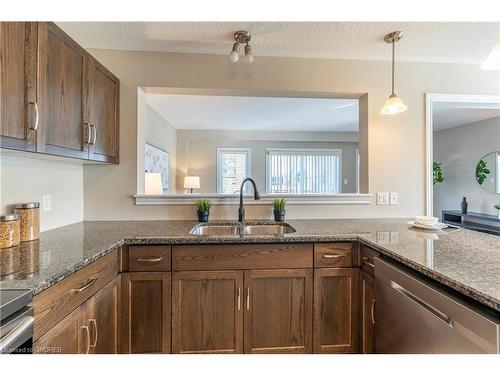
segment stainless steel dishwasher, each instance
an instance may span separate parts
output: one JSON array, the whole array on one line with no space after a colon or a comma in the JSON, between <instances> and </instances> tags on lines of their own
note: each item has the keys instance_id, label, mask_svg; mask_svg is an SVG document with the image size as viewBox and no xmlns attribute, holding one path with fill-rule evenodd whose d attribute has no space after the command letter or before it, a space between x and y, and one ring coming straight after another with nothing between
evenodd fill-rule
<instances>
[{"instance_id":1,"label":"stainless steel dishwasher","mask_svg":"<svg viewBox=\"0 0 500 375\"><path fill-rule=\"evenodd\" d=\"M447 354L452 353L500 353L500 320L497 314L484 311L428 282L421 277L415 275L394 264L381 259L375 259L375 345L377 353L398 353L402 354L431 353Z\"/></svg>"}]
</instances>

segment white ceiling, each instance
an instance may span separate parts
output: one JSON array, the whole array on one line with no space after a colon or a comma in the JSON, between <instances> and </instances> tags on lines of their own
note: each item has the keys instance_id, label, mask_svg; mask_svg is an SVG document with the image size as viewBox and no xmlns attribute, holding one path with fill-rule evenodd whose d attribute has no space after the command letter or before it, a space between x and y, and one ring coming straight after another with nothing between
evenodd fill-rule
<instances>
[{"instance_id":1,"label":"white ceiling","mask_svg":"<svg viewBox=\"0 0 500 375\"><path fill-rule=\"evenodd\" d=\"M348 99L289 98L277 97L214 96L202 95L151 94L147 93L145 98L148 104L177 129L242 130L263 131L357 132L358 130L358 100Z\"/></svg>"},{"instance_id":2,"label":"white ceiling","mask_svg":"<svg viewBox=\"0 0 500 375\"><path fill-rule=\"evenodd\" d=\"M498 117L500 122L500 104L496 103L486 104L458 102L448 103L443 102L435 105L433 109L433 130L434 132L469 124L476 122Z\"/></svg>"},{"instance_id":3,"label":"white ceiling","mask_svg":"<svg viewBox=\"0 0 500 375\"><path fill-rule=\"evenodd\" d=\"M405 35L397 46L397 59L401 61L418 61L472 63L481 63L500 37L500 22L485 23L459 22L366 22L72 22L58 22L62 28L86 48L95 48L146 51L162 51L190 53L229 54L233 40L232 36L235 31L243 29L252 32L252 43L255 56L282 56L386 60L390 58L390 48L382 41L386 33L397 30L403 31Z\"/></svg>"}]
</instances>

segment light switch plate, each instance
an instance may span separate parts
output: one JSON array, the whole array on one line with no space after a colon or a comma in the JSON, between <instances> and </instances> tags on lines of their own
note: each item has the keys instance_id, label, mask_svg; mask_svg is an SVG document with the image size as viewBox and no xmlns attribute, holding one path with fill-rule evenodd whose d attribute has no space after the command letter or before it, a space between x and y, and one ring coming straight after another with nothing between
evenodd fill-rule
<instances>
[{"instance_id":1,"label":"light switch plate","mask_svg":"<svg viewBox=\"0 0 500 375\"><path fill-rule=\"evenodd\" d=\"M46 211L51 211L51 195L44 195L42 198L42 211L48 212Z\"/></svg>"},{"instance_id":2,"label":"light switch plate","mask_svg":"<svg viewBox=\"0 0 500 375\"><path fill-rule=\"evenodd\" d=\"M378 192L377 195L377 205L389 205L389 193L387 192Z\"/></svg>"},{"instance_id":3,"label":"light switch plate","mask_svg":"<svg viewBox=\"0 0 500 375\"><path fill-rule=\"evenodd\" d=\"M393 205L399 205L399 193L397 192L391 192L390 195L390 204Z\"/></svg>"}]
</instances>

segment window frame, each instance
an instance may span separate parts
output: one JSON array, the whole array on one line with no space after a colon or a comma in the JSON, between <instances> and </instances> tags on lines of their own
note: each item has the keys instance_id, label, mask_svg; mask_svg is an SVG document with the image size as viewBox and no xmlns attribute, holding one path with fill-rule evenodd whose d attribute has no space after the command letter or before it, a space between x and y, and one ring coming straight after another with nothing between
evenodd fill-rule
<instances>
[{"instance_id":1,"label":"window frame","mask_svg":"<svg viewBox=\"0 0 500 375\"><path fill-rule=\"evenodd\" d=\"M319 195L324 196L340 194L342 193L342 184L343 180L342 176L342 149L334 148L330 149L320 148L295 148L266 148L265 153L265 162L266 166L265 174L266 194L271 195L288 195L292 196L309 195ZM320 153L322 152L331 154L338 153L339 163L339 178L337 182L337 193L317 193L313 194L303 193L277 193L271 192L270 160L270 156L269 152L273 151L283 151L310 152L316 152Z\"/></svg>"},{"instance_id":2,"label":"window frame","mask_svg":"<svg viewBox=\"0 0 500 375\"><path fill-rule=\"evenodd\" d=\"M251 166L252 152L252 148L238 147L217 147L216 156L216 167L217 171L216 176L216 188L217 194L229 195L233 195L237 193L222 193L222 187L221 160L220 155L224 153L246 153L247 156L246 161L246 177L251 177L252 173ZM244 187L244 192L246 192L246 187Z\"/></svg>"}]
</instances>

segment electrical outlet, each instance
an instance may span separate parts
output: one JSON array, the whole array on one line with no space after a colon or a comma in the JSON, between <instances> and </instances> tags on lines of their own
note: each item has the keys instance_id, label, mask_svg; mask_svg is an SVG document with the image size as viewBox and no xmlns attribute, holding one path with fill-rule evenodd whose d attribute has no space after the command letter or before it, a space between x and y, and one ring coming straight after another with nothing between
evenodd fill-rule
<instances>
[{"instance_id":1,"label":"electrical outlet","mask_svg":"<svg viewBox=\"0 0 500 375\"><path fill-rule=\"evenodd\" d=\"M389 205L389 193L387 192L378 192L377 195L377 205Z\"/></svg>"},{"instance_id":2,"label":"electrical outlet","mask_svg":"<svg viewBox=\"0 0 500 375\"><path fill-rule=\"evenodd\" d=\"M377 243L382 244L384 244L389 243L390 233L386 231L381 231L383 232L377 232Z\"/></svg>"},{"instance_id":3,"label":"electrical outlet","mask_svg":"<svg viewBox=\"0 0 500 375\"><path fill-rule=\"evenodd\" d=\"M44 195L42 198L42 211L48 212L46 211L51 211L51 195Z\"/></svg>"},{"instance_id":4,"label":"electrical outlet","mask_svg":"<svg viewBox=\"0 0 500 375\"><path fill-rule=\"evenodd\" d=\"M393 205L399 205L399 193L397 192L391 192L390 195L390 204Z\"/></svg>"},{"instance_id":5,"label":"electrical outlet","mask_svg":"<svg viewBox=\"0 0 500 375\"><path fill-rule=\"evenodd\" d=\"M399 237L399 233L397 232L390 232L390 243L395 244L393 243L398 243Z\"/></svg>"}]
</instances>

